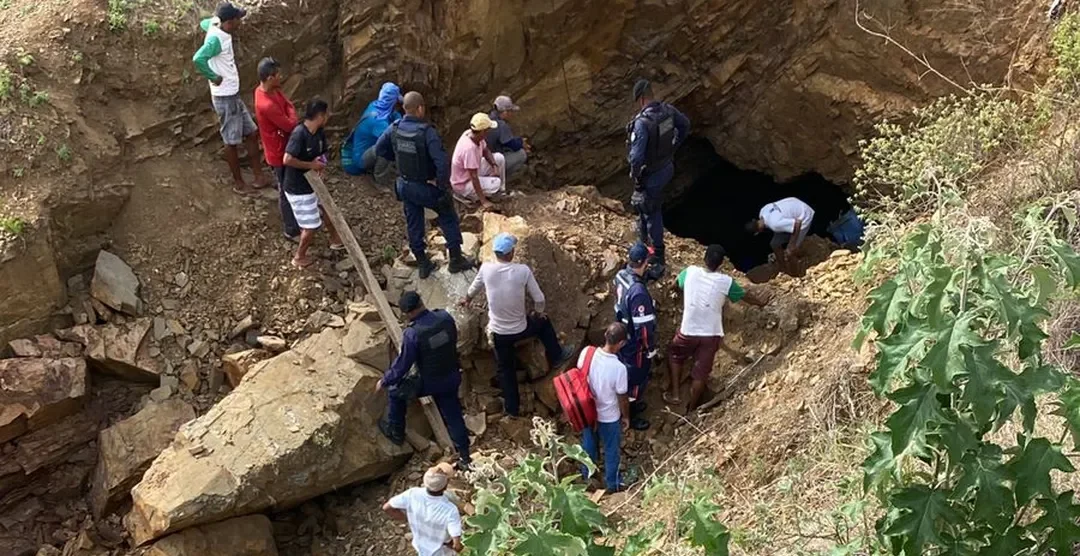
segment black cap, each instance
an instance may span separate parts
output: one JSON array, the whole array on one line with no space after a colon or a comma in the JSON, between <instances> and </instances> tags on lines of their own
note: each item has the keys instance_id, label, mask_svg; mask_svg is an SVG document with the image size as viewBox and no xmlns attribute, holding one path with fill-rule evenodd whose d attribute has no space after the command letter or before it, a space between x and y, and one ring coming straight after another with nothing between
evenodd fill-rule
<instances>
[{"instance_id":1,"label":"black cap","mask_svg":"<svg viewBox=\"0 0 1080 556\"><path fill-rule=\"evenodd\" d=\"M230 2L226 2L219 5L215 14L218 19L223 22L242 18L246 16L246 11Z\"/></svg>"},{"instance_id":2,"label":"black cap","mask_svg":"<svg viewBox=\"0 0 1080 556\"><path fill-rule=\"evenodd\" d=\"M642 78L635 83L633 87L633 100L636 101L640 99L646 92L650 87L650 82L646 79Z\"/></svg>"},{"instance_id":3,"label":"black cap","mask_svg":"<svg viewBox=\"0 0 1080 556\"><path fill-rule=\"evenodd\" d=\"M416 291L404 291L399 299L398 308L404 313L408 313L418 308L423 304L420 296Z\"/></svg>"}]
</instances>

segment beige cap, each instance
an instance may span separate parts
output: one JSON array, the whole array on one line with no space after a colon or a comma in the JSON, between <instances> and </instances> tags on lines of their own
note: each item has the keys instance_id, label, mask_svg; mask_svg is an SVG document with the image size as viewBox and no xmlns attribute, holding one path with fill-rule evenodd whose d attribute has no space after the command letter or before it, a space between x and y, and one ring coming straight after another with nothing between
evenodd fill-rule
<instances>
[{"instance_id":1,"label":"beige cap","mask_svg":"<svg viewBox=\"0 0 1080 556\"><path fill-rule=\"evenodd\" d=\"M470 119L470 128L475 131L486 131L490 129L494 129L498 127L498 124L494 121L492 121L488 115L484 113L477 113Z\"/></svg>"}]
</instances>

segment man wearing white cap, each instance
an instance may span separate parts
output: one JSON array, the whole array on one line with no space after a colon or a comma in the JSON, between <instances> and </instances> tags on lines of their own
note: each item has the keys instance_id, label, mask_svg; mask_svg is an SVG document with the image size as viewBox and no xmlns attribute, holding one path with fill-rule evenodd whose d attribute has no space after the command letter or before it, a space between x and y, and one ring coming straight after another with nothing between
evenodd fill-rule
<instances>
[{"instance_id":1,"label":"man wearing white cap","mask_svg":"<svg viewBox=\"0 0 1080 556\"><path fill-rule=\"evenodd\" d=\"M478 113L471 118L470 128L463 132L455 147L451 163L451 183L456 197L471 202L479 201L486 210L495 207L487 197L504 191L506 183L506 163L502 154L491 153L485 138L489 130L496 129L498 124L491 120L486 114Z\"/></svg>"},{"instance_id":2,"label":"man wearing white cap","mask_svg":"<svg viewBox=\"0 0 1080 556\"><path fill-rule=\"evenodd\" d=\"M498 125L487 133L487 141L490 149L495 153L500 153L504 155L506 164L506 174L512 175L524 166L531 151L531 147L526 138L515 136L510 126L509 121L520 108L509 96L503 95L496 97L493 103L494 108L489 114L490 118Z\"/></svg>"},{"instance_id":3,"label":"man wearing white cap","mask_svg":"<svg viewBox=\"0 0 1080 556\"><path fill-rule=\"evenodd\" d=\"M392 519L408 522L412 535L412 544L419 556L450 556L462 551L462 525L460 511L445 494L449 480L454 474L454 470L449 464L442 463L427 470L423 477L423 487L415 487L393 497L383 505L383 509Z\"/></svg>"}]
</instances>

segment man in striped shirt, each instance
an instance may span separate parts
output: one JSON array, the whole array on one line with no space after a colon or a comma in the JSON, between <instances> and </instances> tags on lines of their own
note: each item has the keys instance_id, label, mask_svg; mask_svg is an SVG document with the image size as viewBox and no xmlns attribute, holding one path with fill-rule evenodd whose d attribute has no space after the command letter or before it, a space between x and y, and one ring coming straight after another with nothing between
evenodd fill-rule
<instances>
[{"instance_id":1,"label":"man in striped shirt","mask_svg":"<svg viewBox=\"0 0 1080 556\"><path fill-rule=\"evenodd\" d=\"M462 527L460 512L453 502L445 495L449 480L454 474L453 468L444 462L427 470L423 478L424 487L415 487L395 496L383 505L383 510L393 519L400 521L407 521L412 535L412 545L419 556L452 556L464 549L461 541Z\"/></svg>"}]
</instances>

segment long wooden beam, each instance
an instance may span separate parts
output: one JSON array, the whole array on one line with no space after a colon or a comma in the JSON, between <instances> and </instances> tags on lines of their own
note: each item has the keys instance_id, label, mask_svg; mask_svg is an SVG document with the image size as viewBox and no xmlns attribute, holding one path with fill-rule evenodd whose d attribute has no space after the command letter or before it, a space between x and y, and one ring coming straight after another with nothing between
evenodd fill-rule
<instances>
[{"instance_id":1,"label":"long wooden beam","mask_svg":"<svg viewBox=\"0 0 1080 556\"><path fill-rule=\"evenodd\" d=\"M347 221L318 173L310 171L304 175L318 197L327 215L331 220L346 248L347 253L357 270L365 286L375 299L376 307L392 341L398 353L401 349L403 330L397 318L379 285L375 276ZM420 397L422 408L438 443L445 448L451 447L452 443L444 423L431 397Z\"/></svg>"}]
</instances>

